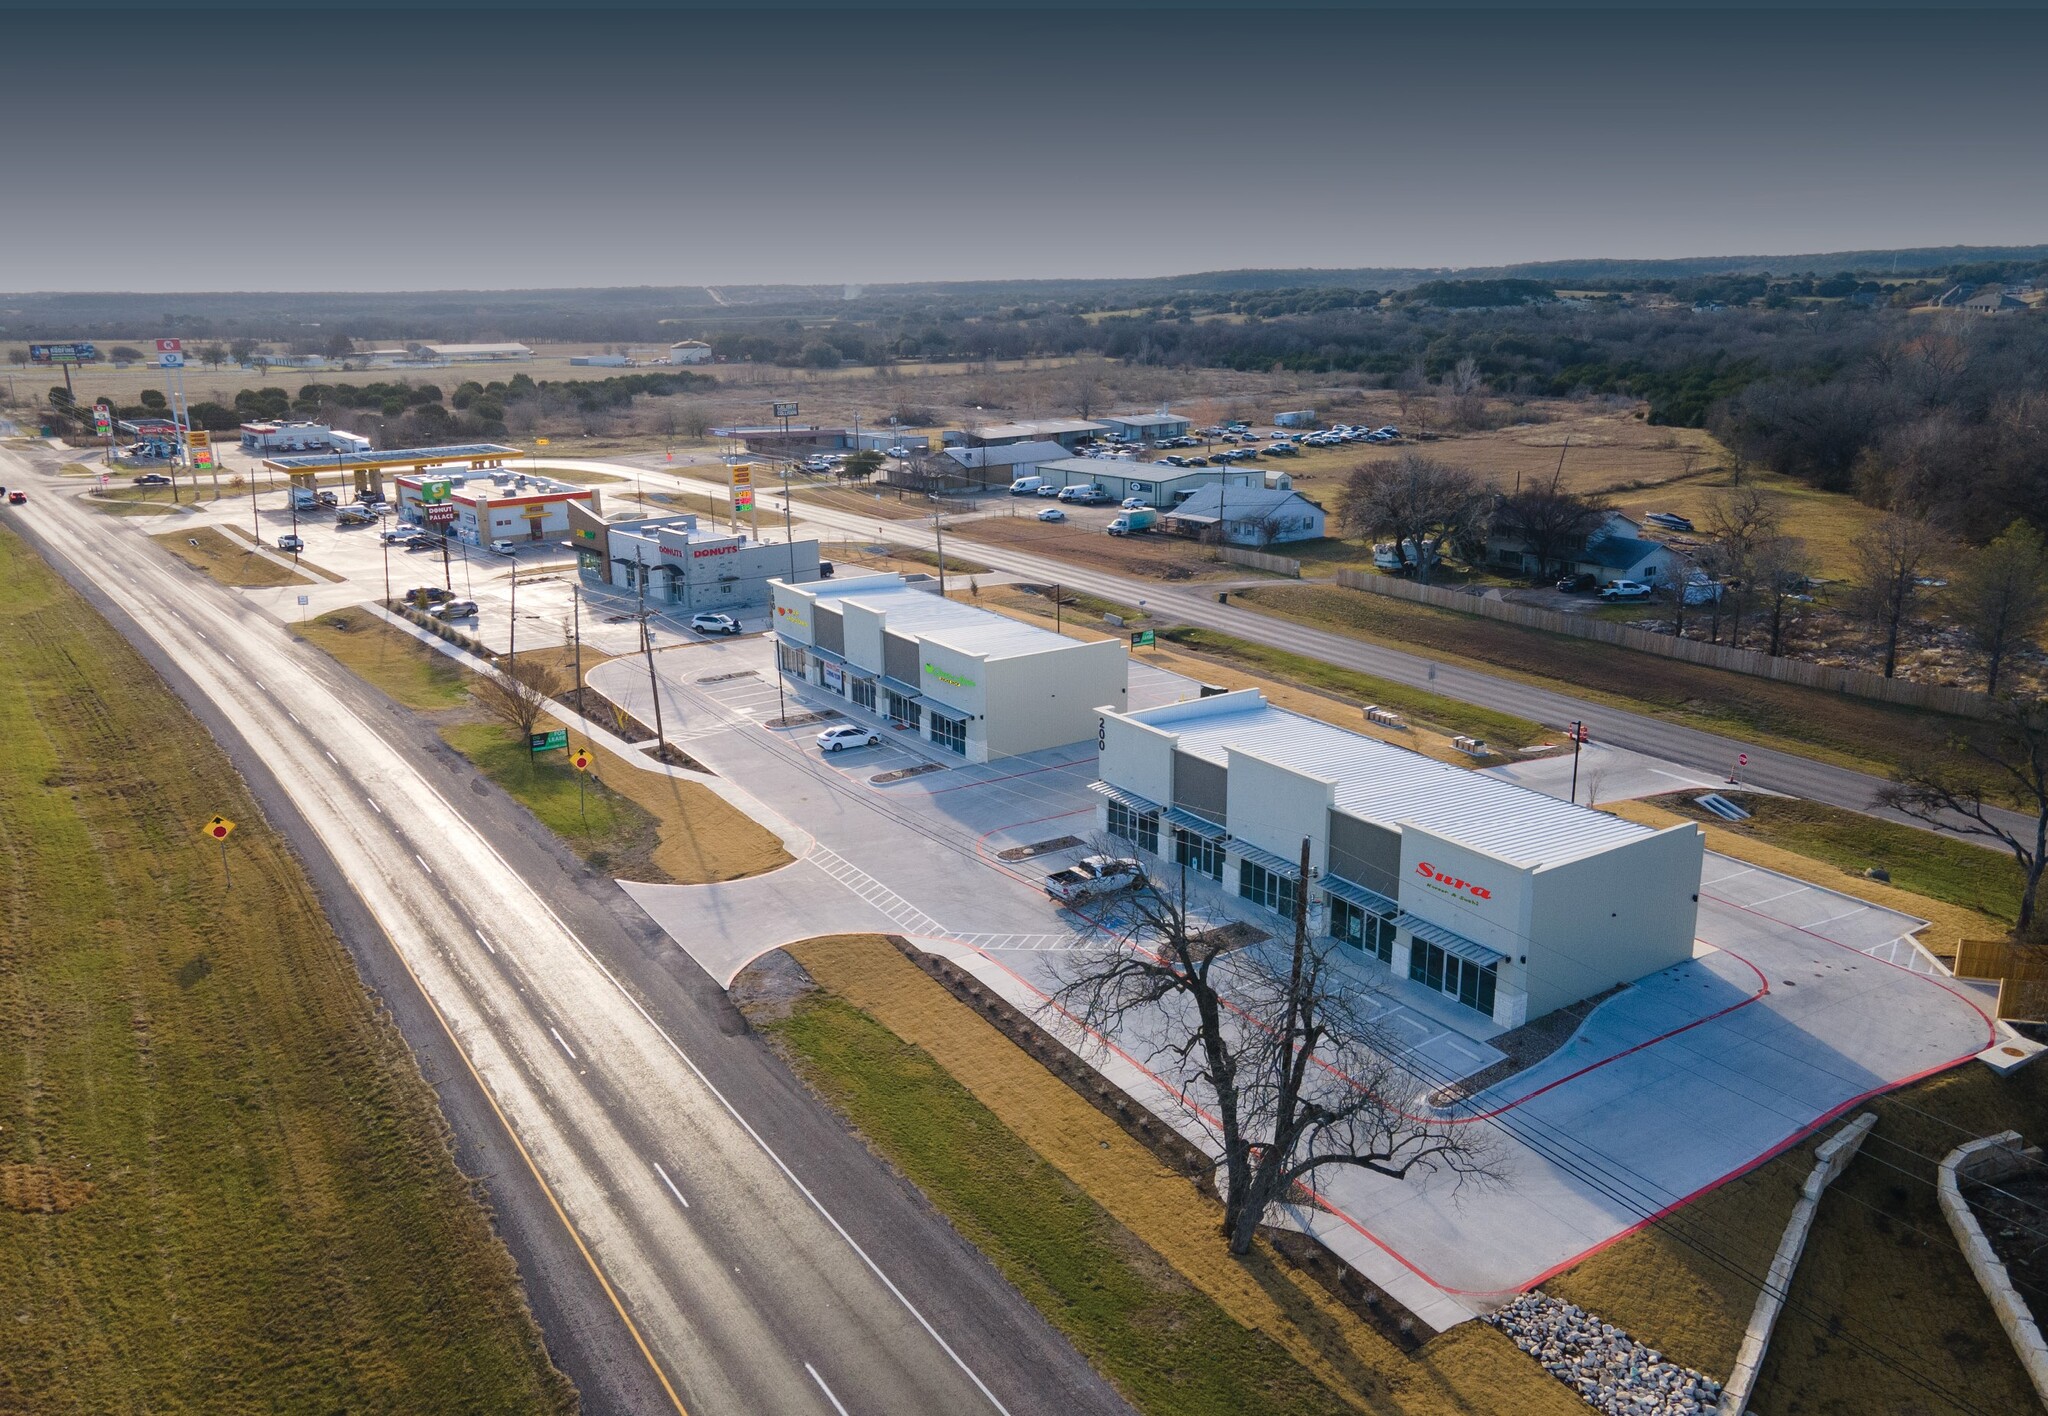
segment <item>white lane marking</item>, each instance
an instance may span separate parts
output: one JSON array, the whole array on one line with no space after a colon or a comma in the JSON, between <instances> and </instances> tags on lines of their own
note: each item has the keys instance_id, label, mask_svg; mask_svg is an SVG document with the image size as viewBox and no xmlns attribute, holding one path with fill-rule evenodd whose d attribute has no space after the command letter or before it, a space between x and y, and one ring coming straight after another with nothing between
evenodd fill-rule
<instances>
[{"instance_id":1,"label":"white lane marking","mask_svg":"<svg viewBox=\"0 0 2048 1416\"><path fill-rule=\"evenodd\" d=\"M576 1055L559 1033L554 1027L550 1025L549 1030L558 1044L571 1060L578 1060Z\"/></svg>"},{"instance_id":2,"label":"white lane marking","mask_svg":"<svg viewBox=\"0 0 2048 1416\"><path fill-rule=\"evenodd\" d=\"M374 799L365 796L365 799L380 816L384 814Z\"/></svg>"},{"instance_id":3,"label":"white lane marking","mask_svg":"<svg viewBox=\"0 0 2048 1416\"><path fill-rule=\"evenodd\" d=\"M231 664L233 664L239 667L237 662L232 655L224 652L224 658Z\"/></svg>"},{"instance_id":4,"label":"white lane marking","mask_svg":"<svg viewBox=\"0 0 2048 1416\"><path fill-rule=\"evenodd\" d=\"M295 725L302 725L296 717L296 715L287 710L287 715Z\"/></svg>"},{"instance_id":5,"label":"white lane marking","mask_svg":"<svg viewBox=\"0 0 2048 1416\"><path fill-rule=\"evenodd\" d=\"M1745 902L1745 908L1756 909L1765 904L1777 901L1803 892L1813 888L1803 883L1787 890L1755 900Z\"/></svg>"},{"instance_id":6,"label":"white lane marking","mask_svg":"<svg viewBox=\"0 0 2048 1416\"><path fill-rule=\"evenodd\" d=\"M673 1196L685 1209L689 1208L688 1202L682 1195L661 1165L657 1162L652 1165L663 1182Z\"/></svg>"},{"instance_id":7,"label":"white lane marking","mask_svg":"<svg viewBox=\"0 0 2048 1416\"><path fill-rule=\"evenodd\" d=\"M415 858L426 872L432 876L433 872L431 868L420 853L415 852Z\"/></svg>"},{"instance_id":8,"label":"white lane marking","mask_svg":"<svg viewBox=\"0 0 2048 1416\"><path fill-rule=\"evenodd\" d=\"M327 756L330 762L338 765L338 761L330 751L323 749L323 753Z\"/></svg>"},{"instance_id":9,"label":"white lane marking","mask_svg":"<svg viewBox=\"0 0 2048 1416\"><path fill-rule=\"evenodd\" d=\"M476 929L475 933L488 952L495 956L496 952L489 939L483 933L480 929Z\"/></svg>"},{"instance_id":10,"label":"white lane marking","mask_svg":"<svg viewBox=\"0 0 2048 1416\"><path fill-rule=\"evenodd\" d=\"M812 1365L806 1361L805 1368L818 1387L828 1399L839 1416L850 1416L846 1408L839 1400Z\"/></svg>"},{"instance_id":11,"label":"white lane marking","mask_svg":"<svg viewBox=\"0 0 2048 1416\"><path fill-rule=\"evenodd\" d=\"M269 693L266 685L260 680L252 680L260 692Z\"/></svg>"}]
</instances>

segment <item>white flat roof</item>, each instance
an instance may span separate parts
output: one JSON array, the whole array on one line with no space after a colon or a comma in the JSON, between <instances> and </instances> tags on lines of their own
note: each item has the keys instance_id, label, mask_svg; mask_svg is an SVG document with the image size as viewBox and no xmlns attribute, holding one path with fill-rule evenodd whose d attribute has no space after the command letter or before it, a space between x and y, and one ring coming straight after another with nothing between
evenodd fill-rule
<instances>
[{"instance_id":1,"label":"white flat roof","mask_svg":"<svg viewBox=\"0 0 2048 1416\"><path fill-rule=\"evenodd\" d=\"M1525 868L1559 863L1654 834L1650 829L1583 806L1570 804L1486 774L1439 762L1412 751L1269 705L1260 694L1230 695L1234 703L1218 698L1137 711L1127 717L1179 736L1179 749L1225 767L1233 748L1334 784L1336 808L1387 828L1406 822Z\"/></svg>"},{"instance_id":2,"label":"white flat roof","mask_svg":"<svg viewBox=\"0 0 2048 1416\"><path fill-rule=\"evenodd\" d=\"M1007 658L1071 648L1082 642L1043 628L969 606L905 582L892 574L846 581L809 583L794 587L812 596L815 604L855 603L884 614L887 631L940 642L960 651L986 658ZM868 580L893 583L863 584Z\"/></svg>"}]
</instances>

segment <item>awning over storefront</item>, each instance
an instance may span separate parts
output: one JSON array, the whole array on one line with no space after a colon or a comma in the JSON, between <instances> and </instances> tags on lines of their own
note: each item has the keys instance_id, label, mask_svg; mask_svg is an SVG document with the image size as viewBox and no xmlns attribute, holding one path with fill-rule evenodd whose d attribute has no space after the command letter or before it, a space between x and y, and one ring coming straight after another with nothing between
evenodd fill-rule
<instances>
[{"instance_id":1,"label":"awning over storefront","mask_svg":"<svg viewBox=\"0 0 2048 1416\"><path fill-rule=\"evenodd\" d=\"M1298 882L1300 877L1299 861L1289 859L1232 837L1227 843L1228 850L1244 859L1284 878Z\"/></svg>"},{"instance_id":2,"label":"awning over storefront","mask_svg":"<svg viewBox=\"0 0 2048 1416\"><path fill-rule=\"evenodd\" d=\"M1455 956L1481 965L1498 964L1506 959L1504 954L1410 913L1402 913L1395 920L1397 927L1409 929L1414 936L1434 945Z\"/></svg>"},{"instance_id":3,"label":"awning over storefront","mask_svg":"<svg viewBox=\"0 0 2048 1416\"><path fill-rule=\"evenodd\" d=\"M1374 914L1387 918L1394 918L1400 914L1400 907L1394 899L1336 875L1325 873L1317 882L1329 894Z\"/></svg>"},{"instance_id":4,"label":"awning over storefront","mask_svg":"<svg viewBox=\"0 0 2048 1416\"><path fill-rule=\"evenodd\" d=\"M1161 808L1156 804L1143 797L1097 779L1089 784L1090 790L1143 816L1160 812Z\"/></svg>"},{"instance_id":5,"label":"awning over storefront","mask_svg":"<svg viewBox=\"0 0 2048 1416\"><path fill-rule=\"evenodd\" d=\"M1169 824L1209 840L1220 841L1227 837L1227 828L1182 807L1170 807L1163 812L1163 819Z\"/></svg>"},{"instance_id":6,"label":"awning over storefront","mask_svg":"<svg viewBox=\"0 0 2048 1416\"><path fill-rule=\"evenodd\" d=\"M921 690L912 685L883 674L878 680L884 689L904 699L916 699L921 697Z\"/></svg>"}]
</instances>

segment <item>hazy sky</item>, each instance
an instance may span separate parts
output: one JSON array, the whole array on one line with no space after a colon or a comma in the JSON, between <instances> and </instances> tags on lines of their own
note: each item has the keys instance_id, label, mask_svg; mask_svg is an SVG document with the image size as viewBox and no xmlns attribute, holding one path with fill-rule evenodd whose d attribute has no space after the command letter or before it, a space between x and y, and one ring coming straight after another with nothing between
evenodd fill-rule
<instances>
[{"instance_id":1,"label":"hazy sky","mask_svg":"<svg viewBox=\"0 0 2048 1416\"><path fill-rule=\"evenodd\" d=\"M486 7L196 10L161 6L83 21L10 13L1 47L0 290L402 289L1140 275L1248 266L1470 265L1579 256L1642 257L2048 241L2048 85L2039 74L2048 19L2037 6L1981 11L1608 8L1408 11L1355 5L1303 10L1066 5L945 10Z\"/></svg>"}]
</instances>

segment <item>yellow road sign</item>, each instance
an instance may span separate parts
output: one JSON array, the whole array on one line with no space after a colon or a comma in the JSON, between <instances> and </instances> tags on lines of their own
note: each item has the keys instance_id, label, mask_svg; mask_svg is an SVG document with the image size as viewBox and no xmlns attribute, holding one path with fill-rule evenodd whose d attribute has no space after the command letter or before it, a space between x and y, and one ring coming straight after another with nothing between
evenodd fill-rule
<instances>
[{"instance_id":1,"label":"yellow road sign","mask_svg":"<svg viewBox=\"0 0 2048 1416\"><path fill-rule=\"evenodd\" d=\"M593 760L587 748L578 748L573 753L570 759L572 766L579 771L588 771Z\"/></svg>"},{"instance_id":2,"label":"yellow road sign","mask_svg":"<svg viewBox=\"0 0 2048 1416\"><path fill-rule=\"evenodd\" d=\"M220 815L215 815L201 828L202 834L210 839L223 841L236 829L236 823Z\"/></svg>"}]
</instances>

